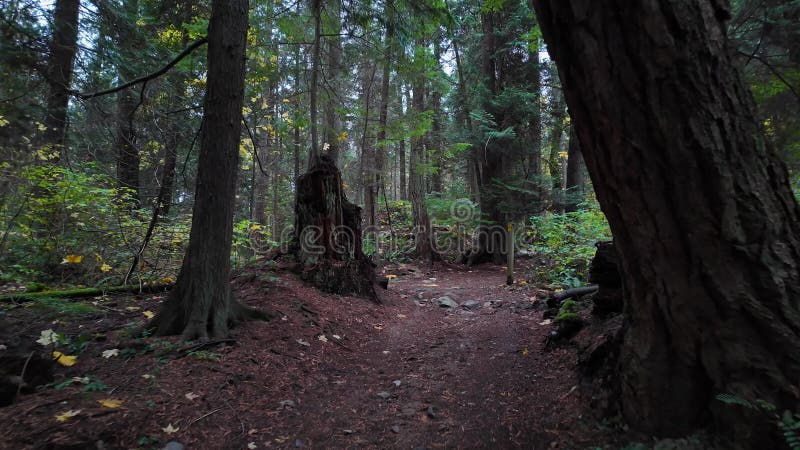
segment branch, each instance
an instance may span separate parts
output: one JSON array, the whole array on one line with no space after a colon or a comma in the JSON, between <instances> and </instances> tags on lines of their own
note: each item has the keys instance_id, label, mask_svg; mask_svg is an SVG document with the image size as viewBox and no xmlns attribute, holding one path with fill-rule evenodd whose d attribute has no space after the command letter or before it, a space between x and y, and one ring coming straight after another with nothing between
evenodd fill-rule
<instances>
[{"instance_id":1,"label":"branch","mask_svg":"<svg viewBox=\"0 0 800 450\"><path fill-rule=\"evenodd\" d=\"M783 84L787 87L790 92L794 95L796 99L800 101L800 94L782 75L774 66L767 61L767 59L760 56L754 54L752 55L739 51L738 53L756 60L760 62Z\"/></svg>"},{"instance_id":2,"label":"branch","mask_svg":"<svg viewBox=\"0 0 800 450\"><path fill-rule=\"evenodd\" d=\"M73 95L84 100L115 93L137 84L157 78L169 71L174 66L200 46L207 43L207 38L203 37L193 43L166 65L157 71L123 84L116 87L92 93L81 93L73 91L69 92Z\"/></svg>"}]
</instances>

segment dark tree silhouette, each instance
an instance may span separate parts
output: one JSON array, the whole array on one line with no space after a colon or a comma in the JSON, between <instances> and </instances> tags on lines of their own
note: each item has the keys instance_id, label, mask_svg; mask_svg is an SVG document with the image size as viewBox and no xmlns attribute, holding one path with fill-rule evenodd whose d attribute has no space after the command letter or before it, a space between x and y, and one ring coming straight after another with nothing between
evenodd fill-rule
<instances>
[{"instance_id":1,"label":"dark tree silhouette","mask_svg":"<svg viewBox=\"0 0 800 450\"><path fill-rule=\"evenodd\" d=\"M208 36L208 76L199 161L190 242L174 289L151 325L159 335L181 334L187 339L227 336L230 324L254 316L266 319L266 315L244 307L233 299L229 279L233 218L239 159L241 112L243 102L246 36L248 24L248 0L213 0Z\"/></svg>"},{"instance_id":2,"label":"dark tree silhouette","mask_svg":"<svg viewBox=\"0 0 800 450\"><path fill-rule=\"evenodd\" d=\"M547 47L558 66L568 104L600 205L608 218L620 257L629 327L625 335L619 363L623 414L632 425L659 434L681 434L714 420L739 447L750 448L759 439L763 448L773 448L760 426L776 428L759 417L741 418L749 412L714 401L715 394L730 392L751 400L764 399L783 409L800 410L800 212L789 185L787 170L768 146L755 115L753 102L730 58L726 42L727 3L709 0L659 0L650 2L534 0Z\"/></svg>"}]
</instances>

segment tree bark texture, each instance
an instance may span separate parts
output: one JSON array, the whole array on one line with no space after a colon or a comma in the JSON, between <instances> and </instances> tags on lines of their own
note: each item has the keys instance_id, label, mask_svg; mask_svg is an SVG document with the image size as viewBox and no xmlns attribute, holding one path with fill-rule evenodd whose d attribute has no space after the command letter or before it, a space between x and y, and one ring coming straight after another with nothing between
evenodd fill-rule
<instances>
[{"instance_id":1,"label":"tree bark texture","mask_svg":"<svg viewBox=\"0 0 800 450\"><path fill-rule=\"evenodd\" d=\"M69 93L77 47L79 8L80 4L79 0L56 0L53 18L53 32L50 44L46 77L48 88L46 108L46 115L43 123L46 127L42 137L42 146L49 146L62 156L66 130Z\"/></svg>"},{"instance_id":2,"label":"tree bark texture","mask_svg":"<svg viewBox=\"0 0 800 450\"><path fill-rule=\"evenodd\" d=\"M309 281L320 290L342 295L355 294L376 299L374 288L376 276L373 266L362 250L361 221L361 208L348 201L342 187L341 173L328 155L322 155L316 164L298 179L295 209L295 226L298 233L295 252L301 264L303 279Z\"/></svg>"},{"instance_id":3,"label":"tree bark texture","mask_svg":"<svg viewBox=\"0 0 800 450\"><path fill-rule=\"evenodd\" d=\"M565 212L572 212L577 211L585 196L584 163L579 140L575 132L574 127L570 127L567 162L565 200Z\"/></svg>"},{"instance_id":4,"label":"tree bark texture","mask_svg":"<svg viewBox=\"0 0 800 450\"><path fill-rule=\"evenodd\" d=\"M231 324L256 314L233 300L230 284L230 254L239 157L240 128L244 89L245 51L248 20L248 0L213 0L209 27L208 64L207 86L195 198L189 244L176 285L152 325L158 335L182 334L185 339L226 337Z\"/></svg>"},{"instance_id":5,"label":"tree bark texture","mask_svg":"<svg viewBox=\"0 0 800 450\"><path fill-rule=\"evenodd\" d=\"M434 256L431 234L431 226L425 201L426 186L424 168L425 139L421 136L412 138L410 154L409 181L409 195L412 205L412 213L415 232L415 252L416 257L432 263ZM423 74L419 74L415 79L413 84L412 107L415 113L421 115L425 110L425 80ZM417 42L418 51L424 46L424 42Z\"/></svg>"},{"instance_id":6,"label":"tree bark texture","mask_svg":"<svg viewBox=\"0 0 800 450\"><path fill-rule=\"evenodd\" d=\"M629 326L620 355L623 414L630 424L658 435L684 434L712 419L734 441L733 448L772 448L775 427L756 414L713 400L716 394L729 392L751 400L764 399L785 410L800 411L800 212L789 185L787 170L765 142L750 95L726 49L727 3L708 0L663 0L644 2L571 0L536 0L536 11L550 52L558 66L567 101L600 205L608 218L619 252Z\"/></svg>"}]
</instances>

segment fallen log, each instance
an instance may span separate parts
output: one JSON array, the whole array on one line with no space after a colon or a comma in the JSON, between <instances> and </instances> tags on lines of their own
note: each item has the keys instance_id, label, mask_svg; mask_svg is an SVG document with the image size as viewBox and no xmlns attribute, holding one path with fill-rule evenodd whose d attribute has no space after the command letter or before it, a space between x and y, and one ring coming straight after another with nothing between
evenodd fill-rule
<instances>
[{"instance_id":1,"label":"fallen log","mask_svg":"<svg viewBox=\"0 0 800 450\"><path fill-rule=\"evenodd\" d=\"M13 293L0 295L0 303L7 302L31 301L46 298L60 298L64 299L73 298L79 298L97 296L114 293L149 293L165 291L172 287L175 283L159 283L161 284L143 285L106 286L87 288L81 288L62 290L54 290L34 292L29 292Z\"/></svg>"},{"instance_id":2,"label":"fallen log","mask_svg":"<svg viewBox=\"0 0 800 450\"><path fill-rule=\"evenodd\" d=\"M599 288L599 285L592 285L588 286L580 287L568 289L552 294L551 298L554 300L559 302L573 297L578 297L592 293L596 292Z\"/></svg>"}]
</instances>

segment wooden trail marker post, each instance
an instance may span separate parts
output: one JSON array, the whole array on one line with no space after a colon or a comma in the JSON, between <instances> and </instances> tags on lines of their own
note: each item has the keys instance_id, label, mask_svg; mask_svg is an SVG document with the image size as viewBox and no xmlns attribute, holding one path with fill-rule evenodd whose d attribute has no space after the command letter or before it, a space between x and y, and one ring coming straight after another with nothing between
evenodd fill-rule
<instances>
[{"instance_id":1,"label":"wooden trail marker post","mask_svg":"<svg viewBox=\"0 0 800 450\"><path fill-rule=\"evenodd\" d=\"M514 240L513 223L507 223L507 256L506 279L506 285L512 285L514 281Z\"/></svg>"}]
</instances>

